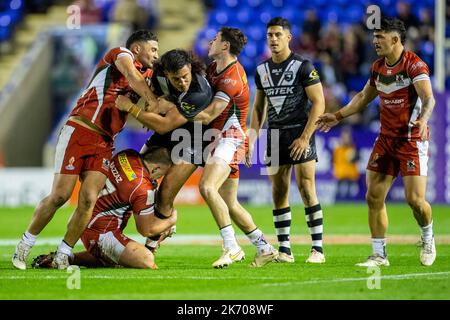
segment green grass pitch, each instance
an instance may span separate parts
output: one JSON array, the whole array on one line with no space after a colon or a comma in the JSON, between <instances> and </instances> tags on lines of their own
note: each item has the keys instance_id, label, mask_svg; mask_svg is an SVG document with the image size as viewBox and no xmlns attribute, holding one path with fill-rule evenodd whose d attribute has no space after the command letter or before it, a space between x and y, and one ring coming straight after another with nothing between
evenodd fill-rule
<instances>
[{"instance_id":1,"label":"green grass pitch","mask_svg":"<svg viewBox=\"0 0 450 320\"><path fill-rule=\"evenodd\" d=\"M214 270L210 264L221 254L220 242L215 241L211 244L194 244L164 243L156 255L159 270L109 269L80 269L79 289L73 289L73 275L65 271L28 269L23 271L13 269L10 260L15 244L29 222L34 208L0 209L0 299L176 299L210 300L233 299L279 300L298 299L450 299L450 207L433 206L434 230L437 237L437 260L432 267L421 267L418 257L419 251L412 242L389 244L389 235L419 237L419 230L409 209L404 205L388 205L390 224L387 247L391 266L380 270L379 282L374 278L375 274L353 265L367 257L371 251L367 222L367 211L364 204L341 204L324 208L325 237L332 235L349 240L344 244L323 243L328 262L323 265L306 265L304 261L308 255L309 246L305 244L294 244L293 249L296 259L294 264L270 264L262 268L256 269L248 267L256 251L245 238L238 237L247 255L245 262L234 264L224 270ZM179 206L177 233L173 239L186 237L192 239L219 234L214 221L206 206ZM62 236L73 208L65 208L59 212L40 236L32 252L32 257L55 249L57 242ZM253 215L255 222L268 235L274 234L270 207L247 207ZM292 234L297 235L308 235L302 207L293 207L293 219ZM133 237L137 233L132 218L125 233ZM367 244L351 243L356 234L367 238ZM74 251L83 250L79 244ZM45 240L54 241L50 246ZM241 232L236 230L238 235L242 236Z\"/></svg>"}]
</instances>

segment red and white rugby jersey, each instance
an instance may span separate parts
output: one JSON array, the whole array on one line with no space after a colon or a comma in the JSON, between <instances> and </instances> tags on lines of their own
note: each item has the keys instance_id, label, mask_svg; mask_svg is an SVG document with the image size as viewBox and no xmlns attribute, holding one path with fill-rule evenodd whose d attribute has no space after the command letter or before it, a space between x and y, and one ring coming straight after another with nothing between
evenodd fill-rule
<instances>
[{"instance_id":1,"label":"red and white rugby jersey","mask_svg":"<svg viewBox=\"0 0 450 320\"><path fill-rule=\"evenodd\" d=\"M415 82L423 80L430 80L428 66L414 53L404 50L398 62L392 66L387 65L384 58L379 59L373 63L371 70L371 75L369 80L369 84L377 89L380 100L381 134L392 137L402 137L412 140L420 139L418 128L413 128L411 122L416 120L421 112L422 103L414 87Z\"/></svg>"},{"instance_id":2,"label":"red and white rugby jersey","mask_svg":"<svg viewBox=\"0 0 450 320\"><path fill-rule=\"evenodd\" d=\"M69 116L80 116L90 121L105 132L112 138L120 132L124 126L128 116L128 113L120 111L114 107L116 97L120 94L125 94L132 91L126 78L116 67L115 61L119 58L126 55L132 58L137 69L147 78L151 78L152 70L143 68L142 64L135 59L133 53L129 50L123 47L117 47L108 51L101 61L97 64L95 72L88 85L77 102L77 104Z\"/></svg>"},{"instance_id":3,"label":"red and white rugby jersey","mask_svg":"<svg viewBox=\"0 0 450 320\"><path fill-rule=\"evenodd\" d=\"M245 137L246 127L246 120L248 112L250 98L246 74L242 65L237 60L229 65L222 71L219 73L216 72L216 62L211 63L207 70L207 79L211 85L215 93L214 98L220 99L229 103L221 114L211 123L211 127L223 131L233 128L237 130L242 137Z\"/></svg>"},{"instance_id":4,"label":"red and white rugby jersey","mask_svg":"<svg viewBox=\"0 0 450 320\"><path fill-rule=\"evenodd\" d=\"M119 228L123 230L126 226L132 212L137 215L143 215L153 213L156 185L154 180L150 179L150 176L141 159L139 153L133 150L125 150L120 152L112 158L109 172L105 187L101 191L98 199L94 208L92 217L88 225L88 228L104 233Z\"/></svg>"}]
</instances>

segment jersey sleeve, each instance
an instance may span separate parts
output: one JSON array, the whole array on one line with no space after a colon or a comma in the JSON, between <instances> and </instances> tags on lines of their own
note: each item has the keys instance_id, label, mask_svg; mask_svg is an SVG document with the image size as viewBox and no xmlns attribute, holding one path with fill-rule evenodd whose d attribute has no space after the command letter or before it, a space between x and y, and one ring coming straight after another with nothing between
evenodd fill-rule
<instances>
[{"instance_id":1,"label":"jersey sleeve","mask_svg":"<svg viewBox=\"0 0 450 320\"><path fill-rule=\"evenodd\" d=\"M425 62L423 62L420 58L416 57L416 59L412 60L410 64L409 64L407 68L407 72L409 77L412 81L414 83L418 81L425 80L430 80L429 75L430 74L429 69Z\"/></svg>"},{"instance_id":2,"label":"jersey sleeve","mask_svg":"<svg viewBox=\"0 0 450 320\"><path fill-rule=\"evenodd\" d=\"M216 91L214 98L216 98L225 101L229 103L233 97L237 96L242 92L243 88L243 84L242 79L239 79L237 75L236 77L229 78L225 78L221 79L215 89Z\"/></svg>"},{"instance_id":3,"label":"jersey sleeve","mask_svg":"<svg viewBox=\"0 0 450 320\"><path fill-rule=\"evenodd\" d=\"M300 71L300 80L303 87L307 87L321 82L318 72L314 66L309 60L305 60L302 65Z\"/></svg>"},{"instance_id":4,"label":"jersey sleeve","mask_svg":"<svg viewBox=\"0 0 450 320\"><path fill-rule=\"evenodd\" d=\"M199 87L195 90L189 91L185 94L176 105L178 110L186 119L191 120L199 113L208 107L212 99L212 90L209 84L205 78L199 76Z\"/></svg>"},{"instance_id":5,"label":"jersey sleeve","mask_svg":"<svg viewBox=\"0 0 450 320\"><path fill-rule=\"evenodd\" d=\"M143 215L150 214L154 212L155 190L149 185L143 185L130 197L130 201L133 212L136 215Z\"/></svg>"},{"instance_id":6,"label":"jersey sleeve","mask_svg":"<svg viewBox=\"0 0 450 320\"><path fill-rule=\"evenodd\" d=\"M373 63L370 69L370 74L368 82L369 85L373 87L376 87L375 78L374 65Z\"/></svg>"},{"instance_id":7,"label":"jersey sleeve","mask_svg":"<svg viewBox=\"0 0 450 320\"><path fill-rule=\"evenodd\" d=\"M107 54L107 56L111 57L112 62L114 62L118 59L124 57L130 57L134 62L134 56L132 52L128 49L124 47L118 47L110 50Z\"/></svg>"},{"instance_id":8,"label":"jersey sleeve","mask_svg":"<svg viewBox=\"0 0 450 320\"><path fill-rule=\"evenodd\" d=\"M256 69L256 71L254 77L256 88L259 90L263 90L263 89L259 73Z\"/></svg>"}]
</instances>

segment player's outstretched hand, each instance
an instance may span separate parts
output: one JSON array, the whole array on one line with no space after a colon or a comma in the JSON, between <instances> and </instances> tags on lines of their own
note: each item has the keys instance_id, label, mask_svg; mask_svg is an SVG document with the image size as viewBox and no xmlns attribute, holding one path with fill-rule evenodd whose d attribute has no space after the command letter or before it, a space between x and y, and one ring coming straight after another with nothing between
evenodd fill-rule
<instances>
[{"instance_id":1,"label":"player's outstretched hand","mask_svg":"<svg viewBox=\"0 0 450 320\"><path fill-rule=\"evenodd\" d=\"M122 111L129 112L129 111L132 107L134 105L130 99L126 96L122 95L118 95L115 101L115 107Z\"/></svg>"},{"instance_id":2,"label":"player's outstretched hand","mask_svg":"<svg viewBox=\"0 0 450 320\"><path fill-rule=\"evenodd\" d=\"M427 139L427 121L425 121L421 119L417 119L417 120L412 122L413 127L415 127L419 128L419 133L421 137L421 140L424 141Z\"/></svg>"},{"instance_id":3,"label":"player's outstretched hand","mask_svg":"<svg viewBox=\"0 0 450 320\"><path fill-rule=\"evenodd\" d=\"M315 124L317 125L317 129L322 132L327 132L333 127L339 123L339 121L333 113L326 113L322 115L321 115Z\"/></svg>"}]
</instances>

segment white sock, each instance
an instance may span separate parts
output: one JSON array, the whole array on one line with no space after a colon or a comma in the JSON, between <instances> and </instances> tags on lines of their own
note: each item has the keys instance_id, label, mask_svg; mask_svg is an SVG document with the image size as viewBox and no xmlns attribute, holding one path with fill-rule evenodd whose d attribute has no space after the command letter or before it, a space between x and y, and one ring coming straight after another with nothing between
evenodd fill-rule
<instances>
[{"instance_id":1,"label":"white sock","mask_svg":"<svg viewBox=\"0 0 450 320\"><path fill-rule=\"evenodd\" d=\"M232 225L229 225L225 227L221 229L220 228L220 233L223 239L224 243L224 248L227 249L232 249L233 252L239 248L235 237L235 233Z\"/></svg>"},{"instance_id":2,"label":"white sock","mask_svg":"<svg viewBox=\"0 0 450 320\"><path fill-rule=\"evenodd\" d=\"M433 236L433 223L432 221L429 225L422 227L420 227L421 231L421 236L424 241L431 241L431 240Z\"/></svg>"},{"instance_id":3,"label":"white sock","mask_svg":"<svg viewBox=\"0 0 450 320\"><path fill-rule=\"evenodd\" d=\"M36 241L37 235L32 235L32 234L28 232L28 230L23 234L22 238L23 242L30 246L30 247L34 246L34 245Z\"/></svg>"},{"instance_id":4,"label":"white sock","mask_svg":"<svg viewBox=\"0 0 450 320\"><path fill-rule=\"evenodd\" d=\"M72 250L73 248L71 247L63 240L59 246L57 251L67 255L71 257L73 256Z\"/></svg>"},{"instance_id":5,"label":"white sock","mask_svg":"<svg viewBox=\"0 0 450 320\"><path fill-rule=\"evenodd\" d=\"M372 242L373 254L377 254L383 257L386 257L386 238L372 238Z\"/></svg>"},{"instance_id":6,"label":"white sock","mask_svg":"<svg viewBox=\"0 0 450 320\"><path fill-rule=\"evenodd\" d=\"M258 228L247 234L247 236L249 239L257 248L258 253L265 252L269 252L271 248L270 244L268 244L264 237L264 235L262 231Z\"/></svg>"}]
</instances>

